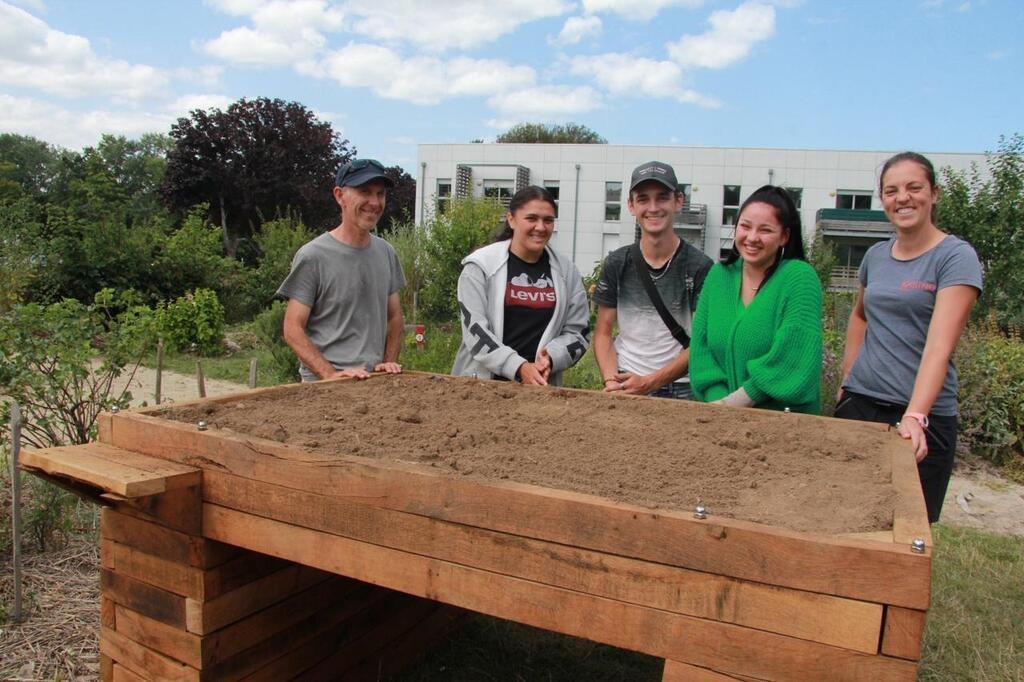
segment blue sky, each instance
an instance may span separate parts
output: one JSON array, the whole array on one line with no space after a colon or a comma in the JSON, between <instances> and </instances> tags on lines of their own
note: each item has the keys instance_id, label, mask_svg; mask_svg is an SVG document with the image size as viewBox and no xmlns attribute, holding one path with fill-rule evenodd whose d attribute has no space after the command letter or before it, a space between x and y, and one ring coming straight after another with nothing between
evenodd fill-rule
<instances>
[{"instance_id":1,"label":"blue sky","mask_svg":"<svg viewBox=\"0 0 1024 682\"><path fill-rule=\"evenodd\" d=\"M95 143L104 131L134 137L149 131L167 132L172 121L194 108L225 107L237 98L265 96L299 101L327 120L365 156L414 169L417 143L489 140L517 121L580 122L619 144L661 144L976 152L995 149L999 135L1024 131L1024 88L1020 87L1024 53L1018 34L1024 23L1024 3L1014 0L872 0L844 2L801 0L209 0L0 0L0 132L18 132L73 149Z\"/></svg>"}]
</instances>

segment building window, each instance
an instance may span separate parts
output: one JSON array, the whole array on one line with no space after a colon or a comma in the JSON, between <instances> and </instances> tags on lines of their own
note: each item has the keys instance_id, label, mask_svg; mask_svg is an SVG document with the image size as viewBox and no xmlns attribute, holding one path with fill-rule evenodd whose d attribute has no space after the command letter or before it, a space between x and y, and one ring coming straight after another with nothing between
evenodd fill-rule
<instances>
[{"instance_id":1,"label":"building window","mask_svg":"<svg viewBox=\"0 0 1024 682\"><path fill-rule=\"evenodd\" d=\"M802 209L802 188L795 188L787 187L786 190L790 197L793 201L797 209Z\"/></svg>"},{"instance_id":2,"label":"building window","mask_svg":"<svg viewBox=\"0 0 1024 682\"><path fill-rule=\"evenodd\" d=\"M621 214L621 206L622 186L622 182L606 182L605 213L605 221L616 221L620 220Z\"/></svg>"},{"instance_id":3,"label":"building window","mask_svg":"<svg viewBox=\"0 0 1024 682\"><path fill-rule=\"evenodd\" d=\"M513 192L513 181L509 180L485 180L483 182L483 192L485 197L497 200L503 205L507 207L510 203Z\"/></svg>"},{"instance_id":4,"label":"building window","mask_svg":"<svg viewBox=\"0 0 1024 682\"><path fill-rule=\"evenodd\" d=\"M723 189L723 203L722 224L731 226L736 224L739 211L741 187L737 185L725 185Z\"/></svg>"},{"instance_id":5,"label":"building window","mask_svg":"<svg viewBox=\"0 0 1024 682\"><path fill-rule=\"evenodd\" d=\"M452 184L451 179L437 179L436 202L436 211L437 215L442 215L446 213L450 204L452 191Z\"/></svg>"},{"instance_id":6,"label":"building window","mask_svg":"<svg viewBox=\"0 0 1024 682\"><path fill-rule=\"evenodd\" d=\"M543 186L551 195L555 202L555 216L558 217L560 194L560 185L559 181L549 181L547 180L543 182Z\"/></svg>"},{"instance_id":7,"label":"building window","mask_svg":"<svg viewBox=\"0 0 1024 682\"><path fill-rule=\"evenodd\" d=\"M836 205L836 209L859 210L871 210L872 191L856 190L837 190Z\"/></svg>"}]
</instances>

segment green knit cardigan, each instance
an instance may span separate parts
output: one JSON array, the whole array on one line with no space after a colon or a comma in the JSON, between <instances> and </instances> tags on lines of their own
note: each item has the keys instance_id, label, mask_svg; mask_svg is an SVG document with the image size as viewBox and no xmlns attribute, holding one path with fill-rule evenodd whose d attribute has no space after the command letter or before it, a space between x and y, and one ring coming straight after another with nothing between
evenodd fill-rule
<instances>
[{"instance_id":1,"label":"green knit cardigan","mask_svg":"<svg viewBox=\"0 0 1024 682\"><path fill-rule=\"evenodd\" d=\"M691 386L697 399L707 402L719 400L742 386L758 407L816 414L820 413L820 391L823 343L821 320L822 310L822 292L816 273L808 263L798 260L783 260L776 271L763 285L748 306L744 306L740 297L742 263L740 259L729 265L718 263L710 271L702 288L694 322L689 363Z\"/></svg>"}]
</instances>

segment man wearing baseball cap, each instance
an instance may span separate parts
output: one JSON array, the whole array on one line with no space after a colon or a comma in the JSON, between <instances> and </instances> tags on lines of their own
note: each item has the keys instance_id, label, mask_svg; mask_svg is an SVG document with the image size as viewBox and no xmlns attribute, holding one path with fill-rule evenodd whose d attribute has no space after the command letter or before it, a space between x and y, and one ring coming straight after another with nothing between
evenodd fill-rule
<instances>
[{"instance_id":1,"label":"man wearing baseball cap","mask_svg":"<svg viewBox=\"0 0 1024 682\"><path fill-rule=\"evenodd\" d=\"M673 228L675 214L682 208L685 196L679 191L673 167L660 162L652 161L640 165L632 172L627 206L640 228L639 241L611 252L605 260L594 294L598 310L593 346L606 391L674 398L692 398L688 379L689 335L697 298L712 261L704 253L677 237ZM618 322L619 334L613 340L613 329Z\"/></svg>"},{"instance_id":2,"label":"man wearing baseball cap","mask_svg":"<svg viewBox=\"0 0 1024 682\"><path fill-rule=\"evenodd\" d=\"M344 164L338 171L333 194L341 210L341 224L302 246L294 256L290 272L276 293L288 299L283 328L284 338L301 361L300 373L304 382L343 376L365 379L374 371L401 373L398 361L404 327L398 292L406 281L393 246L372 233L383 212L387 191L393 184L378 160L360 159Z\"/></svg>"}]
</instances>

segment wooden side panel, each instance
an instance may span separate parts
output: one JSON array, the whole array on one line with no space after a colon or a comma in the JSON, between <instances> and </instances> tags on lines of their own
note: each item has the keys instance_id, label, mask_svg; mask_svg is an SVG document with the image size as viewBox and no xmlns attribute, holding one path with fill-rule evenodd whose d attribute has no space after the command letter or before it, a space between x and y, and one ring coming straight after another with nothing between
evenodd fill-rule
<instances>
[{"instance_id":1,"label":"wooden side panel","mask_svg":"<svg viewBox=\"0 0 1024 682\"><path fill-rule=\"evenodd\" d=\"M146 682L148 678L145 678L132 672L128 669L118 664L114 664L112 678L113 682Z\"/></svg>"},{"instance_id":2,"label":"wooden side panel","mask_svg":"<svg viewBox=\"0 0 1024 682\"><path fill-rule=\"evenodd\" d=\"M101 574L101 587L103 595L113 601L130 609L173 627L183 629L185 625L185 598L103 568Z\"/></svg>"},{"instance_id":3,"label":"wooden side panel","mask_svg":"<svg viewBox=\"0 0 1024 682\"><path fill-rule=\"evenodd\" d=\"M118 633L140 645L197 669L203 669L202 648L203 642L200 638L179 628L172 627L124 607L117 606Z\"/></svg>"},{"instance_id":4,"label":"wooden side panel","mask_svg":"<svg viewBox=\"0 0 1024 682\"><path fill-rule=\"evenodd\" d=\"M103 566L116 572L182 596L201 598L203 587L203 574L201 570L140 551L130 546L104 539L102 543Z\"/></svg>"},{"instance_id":5,"label":"wooden side panel","mask_svg":"<svg viewBox=\"0 0 1024 682\"><path fill-rule=\"evenodd\" d=\"M931 531L916 463L912 453L903 441L895 442L891 448L892 474L892 483L898 492L893 522L893 541L900 545L908 546L918 537L926 542L926 556L930 558L932 545Z\"/></svg>"},{"instance_id":6,"label":"wooden side panel","mask_svg":"<svg viewBox=\"0 0 1024 682\"><path fill-rule=\"evenodd\" d=\"M909 661L866 654L728 624L693 618L566 590L355 541L206 504L204 508L204 530L210 537L241 546L259 545L260 551L393 589L563 633L571 634L704 667L716 665L725 659L733 663L736 673L765 678L796 675L800 679L860 680L865 679L914 680L917 667Z\"/></svg>"},{"instance_id":7,"label":"wooden side panel","mask_svg":"<svg viewBox=\"0 0 1024 682\"><path fill-rule=\"evenodd\" d=\"M103 682L111 682L114 678L115 671L114 673L115 664L109 656L101 653L100 655L99 672L99 679Z\"/></svg>"},{"instance_id":8,"label":"wooden side panel","mask_svg":"<svg viewBox=\"0 0 1024 682\"><path fill-rule=\"evenodd\" d=\"M565 588L698 617L714 619L870 653L877 652L883 606L808 592L800 592L539 541L354 503L210 471L205 473L204 496L212 503L257 515L269 508L277 520L359 540Z\"/></svg>"},{"instance_id":9,"label":"wooden side panel","mask_svg":"<svg viewBox=\"0 0 1024 682\"><path fill-rule=\"evenodd\" d=\"M114 508L117 512L137 517L190 535L201 536L201 493L199 485L182 488L178 488L154 495L118 500L114 501Z\"/></svg>"},{"instance_id":10,"label":"wooden side panel","mask_svg":"<svg viewBox=\"0 0 1024 682\"><path fill-rule=\"evenodd\" d=\"M881 652L886 655L915 661L920 659L925 627L926 612L890 606L886 610L885 624L882 637Z\"/></svg>"},{"instance_id":11,"label":"wooden side panel","mask_svg":"<svg viewBox=\"0 0 1024 682\"><path fill-rule=\"evenodd\" d=\"M743 679L721 673L708 669L673 660L666 660L663 674L662 682L736 682Z\"/></svg>"},{"instance_id":12,"label":"wooden side panel","mask_svg":"<svg viewBox=\"0 0 1024 682\"><path fill-rule=\"evenodd\" d=\"M102 509L101 530L103 538L129 546L136 550L174 562L201 568L213 568L241 554L239 549L228 545L174 530L153 522L109 509Z\"/></svg>"},{"instance_id":13,"label":"wooden side panel","mask_svg":"<svg viewBox=\"0 0 1024 682\"><path fill-rule=\"evenodd\" d=\"M930 558L911 554L910 548L778 530L763 525L710 517L701 521L677 512L654 512L589 496L512 483L474 481L444 477L421 466L351 457L329 457L272 442L221 432L198 432L187 425L137 414L118 414L113 420L112 441L122 447L251 479L273 481L282 486L331 496L342 490L354 501L453 522L706 572L809 591L921 609L928 607Z\"/></svg>"},{"instance_id":14,"label":"wooden side panel","mask_svg":"<svg viewBox=\"0 0 1024 682\"><path fill-rule=\"evenodd\" d=\"M199 682L199 671L144 647L115 631L101 627L100 651L130 671L147 679L179 680L190 682Z\"/></svg>"}]
</instances>

